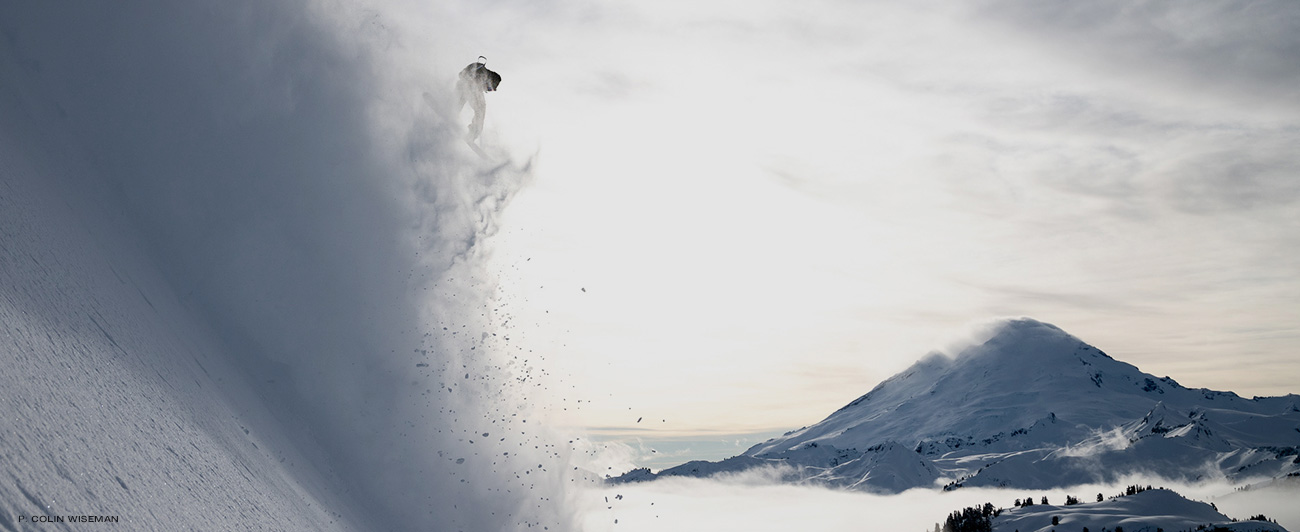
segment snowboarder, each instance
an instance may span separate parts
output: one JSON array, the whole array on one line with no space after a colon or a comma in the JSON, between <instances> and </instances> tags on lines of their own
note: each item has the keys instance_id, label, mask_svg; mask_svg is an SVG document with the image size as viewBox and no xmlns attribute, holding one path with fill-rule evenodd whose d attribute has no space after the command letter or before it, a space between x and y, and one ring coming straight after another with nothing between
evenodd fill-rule
<instances>
[{"instance_id":1,"label":"snowboarder","mask_svg":"<svg viewBox=\"0 0 1300 532\"><path fill-rule=\"evenodd\" d=\"M477 61L468 65L460 72L457 84L458 100L457 112L463 109L466 103L470 104L474 114L472 121L468 127L467 141L472 142L478 138L482 131L486 107L485 92L495 91L501 80L501 75L486 68L486 57L480 55Z\"/></svg>"}]
</instances>

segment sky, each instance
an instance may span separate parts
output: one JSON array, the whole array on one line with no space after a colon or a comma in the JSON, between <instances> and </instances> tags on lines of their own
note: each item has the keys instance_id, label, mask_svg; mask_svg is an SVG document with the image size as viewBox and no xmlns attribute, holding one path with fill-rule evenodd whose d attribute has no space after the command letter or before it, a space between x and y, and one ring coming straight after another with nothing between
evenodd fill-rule
<instances>
[{"instance_id":1,"label":"sky","mask_svg":"<svg viewBox=\"0 0 1300 532\"><path fill-rule=\"evenodd\" d=\"M467 22L448 49L468 63L481 53L504 80L489 97L484 144L537 155L536 175L504 213L490 260L528 348L550 353L549 368L564 380L570 424L633 446L667 445L717 456L779 432L812 424L929 352L960 341L974 325L1004 316L1028 316L1054 324L1150 374L1247 396L1297 393L1300 327L1300 155L1300 9L1293 2L1015 2L601 2L442 4L425 12Z\"/></svg>"}]
</instances>

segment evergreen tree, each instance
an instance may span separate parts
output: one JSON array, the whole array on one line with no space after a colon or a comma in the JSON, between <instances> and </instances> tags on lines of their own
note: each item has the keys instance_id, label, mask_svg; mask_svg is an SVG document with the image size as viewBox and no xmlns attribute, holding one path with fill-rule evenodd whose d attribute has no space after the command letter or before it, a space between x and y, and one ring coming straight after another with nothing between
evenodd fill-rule
<instances>
[{"instance_id":1,"label":"evergreen tree","mask_svg":"<svg viewBox=\"0 0 1300 532\"><path fill-rule=\"evenodd\" d=\"M994 512L992 504L987 502L983 507L969 507L962 510L952 512L945 521L942 532L992 532L991 517Z\"/></svg>"}]
</instances>

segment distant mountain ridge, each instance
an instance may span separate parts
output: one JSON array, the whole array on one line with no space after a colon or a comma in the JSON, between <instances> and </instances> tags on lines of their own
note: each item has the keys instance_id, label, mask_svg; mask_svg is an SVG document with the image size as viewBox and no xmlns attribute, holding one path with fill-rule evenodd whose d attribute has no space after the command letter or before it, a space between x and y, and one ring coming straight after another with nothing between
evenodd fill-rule
<instances>
[{"instance_id":1,"label":"distant mountain ridge","mask_svg":"<svg viewBox=\"0 0 1300 532\"><path fill-rule=\"evenodd\" d=\"M989 340L962 350L953 359L934 352L816 424L758 444L736 457L719 462L692 462L656 473L640 469L616 478L614 482L649 480L661 476L705 476L763 466L790 465L789 479L887 493L918 487L1002 486L1035 489L1117 479L1126 474L1142 472L1172 479L1194 480L1216 471L1231 480L1300 476L1300 395L1245 399L1229 392L1185 388L1169 377L1155 377L1117 360L1052 325L1029 319L1013 319L999 324Z\"/></svg>"}]
</instances>

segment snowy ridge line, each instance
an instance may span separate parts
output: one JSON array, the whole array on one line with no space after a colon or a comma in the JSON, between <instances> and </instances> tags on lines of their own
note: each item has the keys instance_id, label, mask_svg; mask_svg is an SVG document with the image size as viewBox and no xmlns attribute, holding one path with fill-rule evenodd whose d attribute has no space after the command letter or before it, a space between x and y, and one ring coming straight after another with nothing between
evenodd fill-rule
<instances>
[{"instance_id":1,"label":"snowy ridge line","mask_svg":"<svg viewBox=\"0 0 1300 532\"><path fill-rule=\"evenodd\" d=\"M1084 502L1067 494L1064 504L1051 504L1045 495L1038 503L1033 497L1015 500L1012 508L996 507L990 503L951 512L942 524L936 523L935 530L946 532L1048 532L1056 530L1082 530L1101 532L1287 532L1285 528L1262 514L1257 514L1242 522L1221 513L1213 504L1190 500L1172 490L1132 485L1118 495L1105 497L1099 492L1095 502Z\"/></svg>"}]
</instances>

